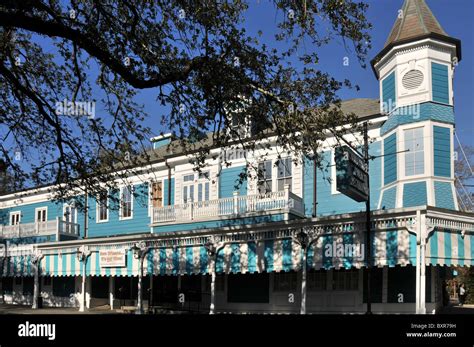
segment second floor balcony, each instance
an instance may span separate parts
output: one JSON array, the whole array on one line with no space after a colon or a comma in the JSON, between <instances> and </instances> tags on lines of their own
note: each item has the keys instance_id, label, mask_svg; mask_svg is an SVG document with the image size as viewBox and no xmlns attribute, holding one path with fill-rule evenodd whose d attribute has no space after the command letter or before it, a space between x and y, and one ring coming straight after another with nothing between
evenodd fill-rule
<instances>
[{"instance_id":1,"label":"second floor balcony","mask_svg":"<svg viewBox=\"0 0 474 347\"><path fill-rule=\"evenodd\" d=\"M286 186L285 190L263 194L249 195L239 195L236 191L232 197L203 201L189 202L182 204L159 207L152 210L152 224L167 223L185 223L194 221L215 220L223 217L232 218L240 218L265 213L291 213L298 216L304 216L304 206L303 199L290 191Z\"/></svg>"},{"instance_id":2,"label":"second floor balcony","mask_svg":"<svg viewBox=\"0 0 474 347\"><path fill-rule=\"evenodd\" d=\"M60 235L65 235L73 237L79 237L79 224L66 221L56 218L57 219L41 222L25 223L21 223L14 225L0 225L0 238L20 238L50 235L56 235L58 241Z\"/></svg>"}]
</instances>

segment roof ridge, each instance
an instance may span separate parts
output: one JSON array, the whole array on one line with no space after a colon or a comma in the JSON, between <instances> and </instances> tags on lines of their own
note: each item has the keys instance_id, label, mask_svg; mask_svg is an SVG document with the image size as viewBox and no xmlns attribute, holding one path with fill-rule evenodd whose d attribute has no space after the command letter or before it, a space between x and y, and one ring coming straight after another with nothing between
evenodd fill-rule
<instances>
[{"instance_id":1,"label":"roof ridge","mask_svg":"<svg viewBox=\"0 0 474 347\"><path fill-rule=\"evenodd\" d=\"M426 23L425 25L424 19L421 13L422 10L420 6L420 2L421 1L427 6L425 1L424 0L419 0L419 1L415 1L415 5L417 9L417 13L419 21L423 28L425 33L429 33L430 32L427 28Z\"/></svg>"}]
</instances>

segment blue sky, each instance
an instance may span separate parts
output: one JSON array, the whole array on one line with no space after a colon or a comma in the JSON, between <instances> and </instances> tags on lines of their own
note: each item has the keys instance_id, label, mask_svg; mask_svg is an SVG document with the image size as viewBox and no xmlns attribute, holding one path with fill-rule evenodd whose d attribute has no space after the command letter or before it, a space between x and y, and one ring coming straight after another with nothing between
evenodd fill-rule
<instances>
[{"instance_id":1,"label":"blue sky","mask_svg":"<svg viewBox=\"0 0 474 347\"><path fill-rule=\"evenodd\" d=\"M427 0L428 5L444 29L449 35L462 40L462 60L456 69L454 83L456 130L462 143L474 146L474 117L472 110L474 109L474 94L473 90L474 72L473 50L474 36L474 23L472 19L474 12L474 0ZM342 90L339 96L343 99L361 97L378 98L379 94L378 83L370 67L370 61L382 48L395 21L398 11L403 4L403 0L365 0L369 5L367 16L369 21L373 24L372 37L372 48L367 58L367 68L363 69L352 52L348 52L340 40L335 40L326 46L317 50L320 56L320 68L340 80L349 79L352 83L360 85L360 91L350 90ZM262 41L272 47L282 47L281 43L276 43L273 37L276 31L276 24L281 18L283 14L276 11L272 4L267 0L254 0L245 16L245 27L249 33L255 33L259 30L263 31ZM145 107L150 115L148 122L154 133L158 134L162 130L159 126L159 117L167 110L155 102L156 91L150 90L141 93L139 100L145 102ZM343 57L349 57L349 66L343 66Z\"/></svg>"},{"instance_id":2,"label":"blue sky","mask_svg":"<svg viewBox=\"0 0 474 347\"><path fill-rule=\"evenodd\" d=\"M352 52L348 51L340 39L336 39L327 45L320 48L312 47L306 44L299 53L316 49L320 57L319 68L341 81L347 79L360 86L360 91L344 89L338 94L342 99L359 98L379 98L379 89L378 82L370 66L370 60L382 49L404 0L365 0L370 5L366 14L373 27L370 33L372 37L372 48L367 57L367 68L363 69ZM444 29L449 35L462 40L462 60L456 69L454 81L456 132L463 145L469 145L474 146L474 94L473 90L474 72L474 23L472 19L474 12L474 0L425 0ZM249 0L252 4L245 14L243 25L250 35L255 36L258 31L263 31L261 42L272 48L285 48L285 43L275 41L274 36L277 31L277 25L282 19L285 14L277 11L270 0ZM145 122L152 130L153 136L169 129L161 129L160 122L162 115L166 114L168 108L161 106L156 100L158 89L142 90L137 98L138 102L143 104L149 116ZM54 51L50 39L36 36L35 40L42 45L44 49ZM104 117L107 125L107 116L103 114L101 106L97 105L97 116ZM96 64L91 64L90 77L95 76L97 72ZM97 101L103 93L95 87ZM343 61L344 57L349 57L349 66L344 66Z\"/></svg>"}]
</instances>

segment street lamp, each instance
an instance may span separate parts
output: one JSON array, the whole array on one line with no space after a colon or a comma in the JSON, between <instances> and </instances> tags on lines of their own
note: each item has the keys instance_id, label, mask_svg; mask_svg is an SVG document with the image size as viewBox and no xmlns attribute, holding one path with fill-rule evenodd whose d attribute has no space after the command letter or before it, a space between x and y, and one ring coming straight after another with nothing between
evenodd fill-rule
<instances>
[{"instance_id":1,"label":"street lamp","mask_svg":"<svg viewBox=\"0 0 474 347\"><path fill-rule=\"evenodd\" d=\"M216 269L215 270L216 263L216 259L218 251L224 244L221 242L217 241L217 237L213 236L213 237L208 238L207 242L203 245L206 249L210 261L211 281L211 295L210 310L210 314L215 314L215 291Z\"/></svg>"},{"instance_id":2,"label":"street lamp","mask_svg":"<svg viewBox=\"0 0 474 347\"><path fill-rule=\"evenodd\" d=\"M306 314L306 292L307 292L306 288L307 266L307 251L311 245L319 236L316 234L314 229L307 229L305 228L298 232L294 237L294 241L298 243L301 247L303 251L302 268L301 294L301 303L300 314Z\"/></svg>"},{"instance_id":3,"label":"street lamp","mask_svg":"<svg viewBox=\"0 0 474 347\"><path fill-rule=\"evenodd\" d=\"M87 258L90 256L91 252L88 246L83 245L78 248L77 253L76 255L79 262L82 262L82 284L81 288L82 290L82 294L80 304L79 312L83 312L85 311L86 303L86 295L85 291L86 281L86 268Z\"/></svg>"},{"instance_id":4,"label":"street lamp","mask_svg":"<svg viewBox=\"0 0 474 347\"><path fill-rule=\"evenodd\" d=\"M147 253L151 247L148 247L144 241L139 242L134 244L131 248L134 254L134 258L139 260L139 266L138 289L138 300L136 314L143 314L142 293L142 285L143 269L143 265L144 259Z\"/></svg>"}]
</instances>

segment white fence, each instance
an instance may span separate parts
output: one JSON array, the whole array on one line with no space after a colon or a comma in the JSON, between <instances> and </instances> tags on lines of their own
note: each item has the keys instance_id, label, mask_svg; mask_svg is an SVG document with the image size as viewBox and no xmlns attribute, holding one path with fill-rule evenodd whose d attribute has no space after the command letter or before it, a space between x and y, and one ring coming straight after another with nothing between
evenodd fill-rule
<instances>
[{"instance_id":1,"label":"white fence","mask_svg":"<svg viewBox=\"0 0 474 347\"><path fill-rule=\"evenodd\" d=\"M240 196L236 194L232 197L205 201L191 202L185 204L165 206L158 208L154 208L153 212L152 223L175 222L198 220L208 220L223 216L241 216L246 214L265 211L286 210L290 210L302 214L304 213L304 206L302 198L286 190L283 191L273 192L265 194Z\"/></svg>"},{"instance_id":2,"label":"white fence","mask_svg":"<svg viewBox=\"0 0 474 347\"><path fill-rule=\"evenodd\" d=\"M58 217L56 220L52 220L43 222L26 223L22 223L15 225L0 225L0 237L7 238L20 237L24 237L55 234L59 233L74 236L79 236L79 224L69 222L61 220Z\"/></svg>"}]
</instances>

